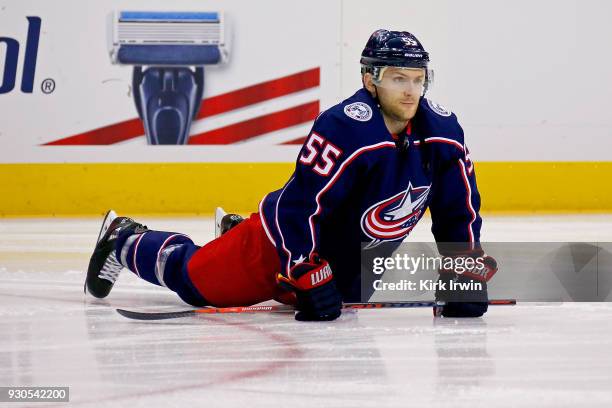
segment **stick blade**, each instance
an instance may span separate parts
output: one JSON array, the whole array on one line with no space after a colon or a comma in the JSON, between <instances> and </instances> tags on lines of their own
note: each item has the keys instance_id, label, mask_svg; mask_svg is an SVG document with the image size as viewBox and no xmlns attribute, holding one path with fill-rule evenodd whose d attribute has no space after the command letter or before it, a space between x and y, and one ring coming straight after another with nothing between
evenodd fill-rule
<instances>
[{"instance_id":1,"label":"stick blade","mask_svg":"<svg viewBox=\"0 0 612 408\"><path fill-rule=\"evenodd\" d=\"M142 312L130 311L122 309L115 309L121 315L128 318L138 320L161 320L193 316L196 314L195 310L191 310L171 312Z\"/></svg>"}]
</instances>

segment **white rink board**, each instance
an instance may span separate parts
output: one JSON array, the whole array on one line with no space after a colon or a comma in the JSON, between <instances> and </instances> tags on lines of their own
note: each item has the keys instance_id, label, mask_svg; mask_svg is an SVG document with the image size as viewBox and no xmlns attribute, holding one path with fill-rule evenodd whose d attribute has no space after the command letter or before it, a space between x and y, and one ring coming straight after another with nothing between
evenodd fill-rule
<instances>
[{"instance_id":1,"label":"white rink board","mask_svg":"<svg viewBox=\"0 0 612 408\"><path fill-rule=\"evenodd\" d=\"M318 99L323 110L360 88L358 57L370 33L377 28L406 29L418 35L430 53L437 80L429 96L458 114L475 161L612 161L612 115L608 114L612 83L612 58L608 51L612 28L607 21L612 12L612 3L599 0L536 1L470 0L458 2L447 0L429 2L382 0L374 5L370 0L315 0L307 2L257 1L200 1L180 0L175 2L122 0L91 2L72 0L33 1L1 0L0 5L0 34L20 41L19 75L22 67L27 25L26 16L41 16L42 22L34 94L24 94L17 89L0 96L0 163L143 162L293 162L298 146L285 146L282 142L306 136L311 124L306 122L237 144L221 146L147 146L143 137L110 146L44 146L40 144L137 117L130 93L131 68L110 65L106 44L106 15L113 10L225 10L233 35L230 64L206 70L205 98L320 66L320 86L193 123L192 135ZM56 90L48 96L40 93L40 82L49 77L57 82ZM4 44L0 44L0 75L4 72Z\"/></svg>"}]
</instances>

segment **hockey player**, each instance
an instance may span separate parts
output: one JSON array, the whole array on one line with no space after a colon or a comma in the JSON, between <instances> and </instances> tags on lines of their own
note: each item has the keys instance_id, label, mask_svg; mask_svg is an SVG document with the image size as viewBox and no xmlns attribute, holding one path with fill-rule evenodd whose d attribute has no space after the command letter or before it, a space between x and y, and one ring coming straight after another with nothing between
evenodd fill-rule
<instances>
[{"instance_id":1,"label":"hockey player","mask_svg":"<svg viewBox=\"0 0 612 408\"><path fill-rule=\"evenodd\" d=\"M433 222L432 231L437 242L465 242L462 249L446 256L482 256L478 245L481 223L479 213L480 201L474 170L457 117L444 107L424 98L432 79L428 54L416 37L407 32L377 30L368 40L361 58L362 88L346 100L320 114L298 156L294 173L282 188L265 196L259 204L259 211L243 221L234 215L226 215L221 226L225 233L200 248L183 234L150 230L127 217L118 217L111 211L106 216L88 269L86 288L96 297L107 297L123 266L151 283L168 287L191 305L237 306L253 304L272 299L296 304L298 320L333 320L341 314L341 301L358 301L360 292L360 251L387 242L399 243L407 236L429 207ZM494 260L487 258L487 268L479 274L458 274L451 270L440 271L440 280L480 280L485 289L465 301L449 301L442 310L443 316L480 317L487 309L486 282L496 270ZM446 294L439 292L437 296L443 300Z\"/></svg>"}]
</instances>

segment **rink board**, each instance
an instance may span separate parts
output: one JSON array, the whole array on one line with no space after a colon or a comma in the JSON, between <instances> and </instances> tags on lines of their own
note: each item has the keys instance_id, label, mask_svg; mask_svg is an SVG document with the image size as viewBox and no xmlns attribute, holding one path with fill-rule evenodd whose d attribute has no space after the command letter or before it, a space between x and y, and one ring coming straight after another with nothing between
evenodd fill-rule
<instances>
[{"instance_id":1,"label":"rink board","mask_svg":"<svg viewBox=\"0 0 612 408\"><path fill-rule=\"evenodd\" d=\"M0 216L53 215L88 215L99 214L111 207L123 213L138 214L209 214L219 205L231 210L245 213L256 211L259 202L267 192L281 188L293 171L294 163L132 163L127 164L99 163L77 164L0 164ZM476 165L479 189L481 193L483 211L500 212L604 212L612 210L612 186L600 181L612 178L612 163L575 162L561 163L535 162L483 162Z\"/></svg>"},{"instance_id":2,"label":"rink board","mask_svg":"<svg viewBox=\"0 0 612 408\"><path fill-rule=\"evenodd\" d=\"M254 211L265 193L281 187L290 175L302 141L308 134L317 114L353 94L361 85L359 58L368 36L379 27L412 31L423 43L430 55L436 82L426 95L458 115L477 171L484 211L509 212L612 212L612 192L607 181L612 171L609 102L612 86L607 38L612 37L612 27L606 22L612 6L604 1L539 1L526 15L520 3L495 0L461 3L445 0L430 4L413 0L382 0L379 13L372 13L370 2L363 0L329 2L322 0L298 3L263 0L254 3L244 2L177 0L171 7L177 11L224 11L232 44L229 64L207 68L202 107L191 127L191 140L188 146L149 146L134 104L131 67L113 65L109 57L107 17L113 10L167 10L167 2L124 0L109 2L79 2L72 0L55 0L51 2L8 2L0 14L0 37L13 44L11 53L3 41L0 45L0 109L5 119L0 126L0 216L93 215L112 207L131 213L195 214L210 213L217 204L242 212ZM567 55L589 55L588 81L578 80L575 60ZM529 61L529 69L522 67L517 61ZM555 9L555 19L550 19L550 9ZM16 77L15 84L3 78Z\"/></svg>"}]
</instances>

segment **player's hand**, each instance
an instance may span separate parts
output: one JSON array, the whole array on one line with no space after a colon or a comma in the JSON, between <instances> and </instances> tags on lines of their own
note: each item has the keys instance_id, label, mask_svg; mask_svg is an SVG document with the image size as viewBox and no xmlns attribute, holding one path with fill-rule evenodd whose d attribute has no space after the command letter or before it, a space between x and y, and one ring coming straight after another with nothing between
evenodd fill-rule
<instances>
[{"instance_id":1,"label":"player's hand","mask_svg":"<svg viewBox=\"0 0 612 408\"><path fill-rule=\"evenodd\" d=\"M488 309L488 302L487 283L497 271L497 263L494 258L484 255L479 258L482 260L482 267L466 270L460 270L461 273L450 270L441 270L439 274L439 282L444 283L445 289L436 289L436 301L443 302L443 306L438 306L434 307L434 314L438 316L451 317L481 317ZM465 290L457 289L457 285L467 285ZM476 289L476 283L480 284L480 289ZM454 289L451 289L451 285L454 285Z\"/></svg>"},{"instance_id":2,"label":"player's hand","mask_svg":"<svg viewBox=\"0 0 612 408\"><path fill-rule=\"evenodd\" d=\"M281 285L288 286L295 292L297 299L297 312L294 319L301 321L327 321L334 320L341 315L342 300L334 281L332 271L327 261L319 259L313 255L308 261L295 265L290 271L288 277L279 276L279 282Z\"/></svg>"}]
</instances>

